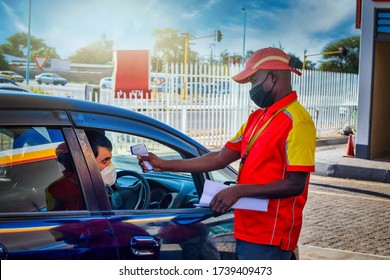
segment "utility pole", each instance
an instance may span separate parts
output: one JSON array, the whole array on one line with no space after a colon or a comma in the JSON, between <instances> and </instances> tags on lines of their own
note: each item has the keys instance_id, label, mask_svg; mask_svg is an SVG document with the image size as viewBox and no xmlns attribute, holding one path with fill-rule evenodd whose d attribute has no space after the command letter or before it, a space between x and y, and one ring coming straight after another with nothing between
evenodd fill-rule
<instances>
[{"instance_id":1,"label":"utility pole","mask_svg":"<svg viewBox=\"0 0 390 280\"><path fill-rule=\"evenodd\" d=\"M187 71L188 55L188 51L189 41L192 40L214 37L214 41L216 41L216 39L219 43L222 39L222 34L220 30L215 30L214 34L212 35L203 36L199 37L191 37L189 33L185 33L184 36L184 63L183 76L184 80L183 87L183 94L182 98L186 100L187 90Z\"/></svg>"},{"instance_id":2,"label":"utility pole","mask_svg":"<svg viewBox=\"0 0 390 280\"><path fill-rule=\"evenodd\" d=\"M31 26L31 1L33 0L29 0L29 16L28 31L27 48L27 53L26 57L27 61L26 70L26 84L29 85L30 71L30 42L31 32L30 34Z\"/></svg>"},{"instance_id":3,"label":"utility pole","mask_svg":"<svg viewBox=\"0 0 390 280\"><path fill-rule=\"evenodd\" d=\"M244 22L243 39L243 44L242 61L242 68L244 68L245 62L245 49L246 33L246 8L243 7L241 10L244 12Z\"/></svg>"},{"instance_id":4,"label":"utility pole","mask_svg":"<svg viewBox=\"0 0 390 280\"><path fill-rule=\"evenodd\" d=\"M211 51L210 56L210 64L212 67L213 63L213 57L214 53L213 53L215 45L214 43L211 43L209 47L210 47Z\"/></svg>"},{"instance_id":5,"label":"utility pole","mask_svg":"<svg viewBox=\"0 0 390 280\"><path fill-rule=\"evenodd\" d=\"M183 94L182 98L185 99L186 99L187 91L187 72L188 54L188 50L189 40L190 38L189 33L186 33L184 37L184 57L183 74L184 81L183 86Z\"/></svg>"}]
</instances>

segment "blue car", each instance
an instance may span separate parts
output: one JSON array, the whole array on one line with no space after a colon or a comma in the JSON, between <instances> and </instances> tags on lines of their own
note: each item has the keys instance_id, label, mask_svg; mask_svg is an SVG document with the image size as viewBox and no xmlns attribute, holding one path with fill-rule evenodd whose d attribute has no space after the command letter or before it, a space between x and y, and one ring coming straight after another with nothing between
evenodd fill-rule
<instances>
[{"instance_id":1,"label":"blue car","mask_svg":"<svg viewBox=\"0 0 390 280\"><path fill-rule=\"evenodd\" d=\"M144 143L149 150L163 158L191 158L207 153L208 149L192 139L161 122L138 113L116 107L83 101L33 94L12 94L2 93L0 97L0 259L45 259L133 259L137 260L160 259L178 260L183 259L235 259L235 240L233 236L233 211L219 216L207 208L197 206L206 179L228 184L236 180L236 172L231 166L217 171L202 173L185 173L155 172L142 173L136 157L130 153L130 146ZM113 163L118 174L113 186L105 186L87 136L92 131L104 134L112 144ZM69 182L56 189L57 193L69 199L71 205L65 209L53 207L50 186L56 185L66 177Z\"/></svg>"}]
</instances>

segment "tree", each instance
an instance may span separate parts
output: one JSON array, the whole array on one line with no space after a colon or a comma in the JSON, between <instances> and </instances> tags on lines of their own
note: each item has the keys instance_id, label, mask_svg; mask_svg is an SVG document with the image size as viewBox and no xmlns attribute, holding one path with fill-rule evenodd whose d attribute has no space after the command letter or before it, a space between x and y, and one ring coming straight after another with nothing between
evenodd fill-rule
<instances>
[{"instance_id":1,"label":"tree","mask_svg":"<svg viewBox=\"0 0 390 280\"><path fill-rule=\"evenodd\" d=\"M111 63L113 59L113 41L107 40L105 35L103 34L100 41L90 44L76 51L77 52L68 59L74 63L102 64Z\"/></svg>"},{"instance_id":2,"label":"tree","mask_svg":"<svg viewBox=\"0 0 390 280\"><path fill-rule=\"evenodd\" d=\"M18 57L27 57L27 47L28 35L25 33L17 33L7 38L8 43L0 45L0 50L4 53ZM37 55L47 55L53 58L58 58L60 57L56 52L55 48L50 47L44 43L43 39L40 39L30 35L30 53L31 57Z\"/></svg>"},{"instance_id":3,"label":"tree","mask_svg":"<svg viewBox=\"0 0 390 280\"><path fill-rule=\"evenodd\" d=\"M298 69L302 69L303 65L303 62L295 55L291 53L288 53L288 55L289 55L291 59L290 62L290 66L291 66Z\"/></svg>"},{"instance_id":4,"label":"tree","mask_svg":"<svg viewBox=\"0 0 390 280\"><path fill-rule=\"evenodd\" d=\"M162 29L157 29L152 33L155 38L154 52L153 59L158 59L164 63L180 63L184 62L184 51L185 37L188 36L191 42L192 34L180 32L180 30L171 28L164 28ZM192 51L189 43L188 52L188 62L192 63L196 62L198 58L198 54Z\"/></svg>"},{"instance_id":5,"label":"tree","mask_svg":"<svg viewBox=\"0 0 390 280\"><path fill-rule=\"evenodd\" d=\"M0 55L0 69L5 70L10 70L10 67L3 54L1 52Z\"/></svg>"},{"instance_id":6,"label":"tree","mask_svg":"<svg viewBox=\"0 0 390 280\"><path fill-rule=\"evenodd\" d=\"M306 60L305 63L305 69L308 70L315 70L316 68L316 63L309 60Z\"/></svg>"},{"instance_id":7,"label":"tree","mask_svg":"<svg viewBox=\"0 0 390 280\"><path fill-rule=\"evenodd\" d=\"M246 62L254 53L254 51L253 50L248 50L246 53L245 58Z\"/></svg>"},{"instance_id":8,"label":"tree","mask_svg":"<svg viewBox=\"0 0 390 280\"><path fill-rule=\"evenodd\" d=\"M291 57L290 65L293 67L297 69L303 69L303 63L295 54L289 53L287 54ZM305 69L308 70L314 70L316 64L309 60L306 60L305 63Z\"/></svg>"},{"instance_id":9,"label":"tree","mask_svg":"<svg viewBox=\"0 0 390 280\"><path fill-rule=\"evenodd\" d=\"M225 48L220 54L220 62L225 65L234 64L241 64L242 62L242 55L234 54L230 54ZM248 50L245 55L245 61L246 61L253 55L254 51L250 50Z\"/></svg>"},{"instance_id":10,"label":"tree","mask_svg":"<svg viewBox=\"0 0 390 280\"><path fill-rule=\"evenodd\" d=\"M226 49L224 50L220 53L220 60L222 64L227 65L229 64L229 53Z\"/></svg>"},{"instance_id":11,"label":"tree","mask_svg":"<svg viewBox=\"0 0 390 280\"><path fill-rule=\"evenodd\" d=\"M330 43L324 48L323 53L337 51L341 50L342 48L346 48L347 52L346 55L338 54L324 54L323 57L324 61L322 61L320 65L319 70L324 71L329 71L349 73L358 73L359 63L360 41L360 36L352 36Z\"/></svg>"}]
</instances>

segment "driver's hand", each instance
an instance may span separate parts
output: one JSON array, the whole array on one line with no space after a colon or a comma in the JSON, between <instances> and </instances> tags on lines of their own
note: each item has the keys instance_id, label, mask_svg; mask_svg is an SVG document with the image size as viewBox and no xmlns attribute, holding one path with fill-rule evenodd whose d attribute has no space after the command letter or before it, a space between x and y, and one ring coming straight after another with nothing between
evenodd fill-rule
<instances>
[{"instance_id":1,"label":"driver's hand","mask_svg":"<svg viewBox=\"0 0 390 280\"><path fill-rule=\"evenodd\" d=\"M148 169L145 165L143 161L147 161L153 166L153 170L159 172L164 171L163 166L162 168L163 164L164 160L163 160L156 155L150 152L149 151L148 156L137 156L138 161L139 159L139 164L141 167L143 172L146 173Z\"/></svg>"}]
</instances>

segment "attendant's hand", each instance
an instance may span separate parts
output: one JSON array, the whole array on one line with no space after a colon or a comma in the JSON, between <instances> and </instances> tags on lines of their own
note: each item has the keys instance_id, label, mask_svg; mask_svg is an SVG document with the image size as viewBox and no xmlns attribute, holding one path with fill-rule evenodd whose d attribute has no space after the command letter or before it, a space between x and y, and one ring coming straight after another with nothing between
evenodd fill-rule
<instances>
[{"instance_id":1,"label":"attendant's hand","mask_svg":"<svg viewBox=\"0 0 390 280\"><path fill-rule=\"evenodd\" d=\"M137 156L138 161L139 159L139 164L141 167L143 172L146 173L148 169L146 165L145 166L144 161L148 161L153 167L153 170L158 172L165 171L162 167L164 160L163 160L154 154L150 152L149 151L148 156Z\"/></svg>"},{"instance_id":2,"label":"attendant's hand","mask_svg":"<svg viewBox=\"0 0 390 280\"><path fill-rule=\"evenodd\" d=\"M210 208L215 212L221 213L225 213L230 210L233 205L237 202L240 197L237 194L236 188L239 186L231 186L225 189L224 189L217 193L211 201L210 204Z\"/></svg>"}]
</instances>

